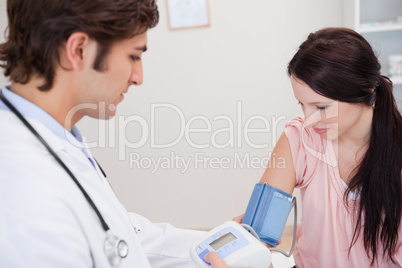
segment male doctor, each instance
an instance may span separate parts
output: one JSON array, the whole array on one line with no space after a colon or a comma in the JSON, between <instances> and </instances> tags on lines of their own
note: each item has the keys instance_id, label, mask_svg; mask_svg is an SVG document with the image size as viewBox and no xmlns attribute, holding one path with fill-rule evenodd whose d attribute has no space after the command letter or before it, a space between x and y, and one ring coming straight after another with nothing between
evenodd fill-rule
<instances>
[{"instance_id":1,"label":"male doctor","mask_svg":"<svg viewBox=\"0 0 402 268\"><path fill-rule=\"evenodd\" d=\"M189 246L203 233L195 231L176 229L167 224L153 224L139 215L127 212L117 199L90 152L83 144L83 139L75 125L84 115L105 120L114 116L116 106L121 102L130 85L141 85L143 77L141 57L147 46L147 30L158 23L158 12L155 0L7 0L8 24L6 42L0 45L0 63L12 84L1 89L0 114L1 129L0 134L0 267L140 267L194 267L189 255ZM217 267L224 265L215 255L209 255L210 261L217 262ZM102 119L100 109L101 105L109 108Z\"/></svg>"}]
</instances>

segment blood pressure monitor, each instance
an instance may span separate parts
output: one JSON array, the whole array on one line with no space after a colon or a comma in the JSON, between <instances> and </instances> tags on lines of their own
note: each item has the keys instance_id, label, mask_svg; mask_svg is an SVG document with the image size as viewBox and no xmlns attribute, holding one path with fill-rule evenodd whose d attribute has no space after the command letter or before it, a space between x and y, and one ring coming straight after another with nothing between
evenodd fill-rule
<instances>
[{"instance_id":1,"label":"blood pressure monitor","mask_svg":"<svg viewBox=\"0 0 402 268\"><path fill-rule=\"evenodd\" d=\"M198 267L210 267L210 264L205 261L204 258L206 254L212 251L216 252L218 256L226 262L228 266L233 267L267 268L271 262L271 251L243 227L239 224L233 221L229 221L210 231L200 239L193 244L190 250L191 257Z\"/></svg>"},{"instance_id":2,"label":"blood pressure monitor","mask_svg":"<svg viewBox=\"0 0 402 268\"><path fill-rule=\"evenodd\" d=\"M297 211L296 198L276 188L263 183L257 183L254 189L248 205L241 225L232 221L227 222L217 227L210 231L190 247L190 254L194 262L200 267L211 267L204 259L205 255L212 251L216 252L218 256L226 262L229 267L267 268L271 262L271 251L277 251L289 258L294 251L297 222ZM260 240L271 245L276 245L281 237L290 211L294 205L294 230L292 247L289 253L283 251L275 248L268 248L260 242Z\"/></svg>"}]
</instances>

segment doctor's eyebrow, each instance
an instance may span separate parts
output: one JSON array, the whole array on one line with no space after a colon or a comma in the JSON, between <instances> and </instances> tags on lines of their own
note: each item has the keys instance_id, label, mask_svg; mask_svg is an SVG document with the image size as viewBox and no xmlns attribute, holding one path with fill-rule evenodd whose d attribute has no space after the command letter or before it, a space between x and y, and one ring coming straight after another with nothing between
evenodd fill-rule
<instances>
[{"instance_id":1,"label":"doctor's eyebrow","mask_svg":"<svg viewBox=\"0 0 402 268\"><path fill-rule=\"evenodd\" d=\"M136 47L134 48L137 50L139 50L143 52L147 51L147 47L145 44L144 46Z\"/></svg>"}]
</instances>

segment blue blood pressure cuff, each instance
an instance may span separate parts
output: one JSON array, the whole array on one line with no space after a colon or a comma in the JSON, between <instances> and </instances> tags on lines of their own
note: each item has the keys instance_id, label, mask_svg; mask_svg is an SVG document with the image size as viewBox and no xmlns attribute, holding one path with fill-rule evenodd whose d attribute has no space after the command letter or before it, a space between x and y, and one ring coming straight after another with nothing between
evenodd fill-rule
<instances>
[{"instance_id":1,"label":"blue blood pressure cuff","mask_svg":"<svg viewBox=\"0 0 402 268\"><path fill-rule=\"evenodd\" d=\"M292 200L292 196L274 187L265 184L257 183L254 188L243 219L242 223L246 224L252 227L262 241L275 246L279 241L282 235L288 217L293 205Z\"/></svg>"}]
</instances>

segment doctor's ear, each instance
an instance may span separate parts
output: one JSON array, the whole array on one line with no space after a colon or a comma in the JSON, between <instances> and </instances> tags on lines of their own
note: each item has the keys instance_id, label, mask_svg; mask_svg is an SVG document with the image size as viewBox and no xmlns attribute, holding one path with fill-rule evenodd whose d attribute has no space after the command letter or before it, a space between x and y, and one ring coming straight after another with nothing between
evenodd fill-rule
<instances>
[{"instance_id":1,"label":"doctor's ear","mask_svg":"<svg viewBox=\"0 0 402 268\"><path fill-rule=\"evenodd\" d=\"M91 67L93 63L96 56L97 48L96 42L88 36L88 34L81 32L75 32L69 36L60 54L62 67L72 70L82 70L85 66Z\"/></svg>"}]
</instances>

